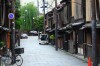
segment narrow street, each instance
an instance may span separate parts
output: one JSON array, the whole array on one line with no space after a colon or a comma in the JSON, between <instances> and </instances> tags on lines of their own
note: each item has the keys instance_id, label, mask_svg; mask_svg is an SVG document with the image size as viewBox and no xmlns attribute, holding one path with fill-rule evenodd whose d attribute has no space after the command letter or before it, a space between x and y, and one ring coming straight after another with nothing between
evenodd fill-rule
<instances>
[{"instance_id":1,"label":"narrow street","mask_svg":"<svg viewBox=\"0 0 100 66\"><path fill-rule=\"evenodd\" d=\"M78 59L77 59L74 57L69 55L65 52L60 50L56 51L55 52L55 48L53 46L49 45L39 45L38 37L36 36L32 36L28 37L28 39L21 39L21 47L24 47L24 52L25 50L24 54L22 54L23 59L24 61L22 65L23 66L87 66L87 63Z\"/></svg>"},{"instance_id":2,"label":"narrow street","mask_svg":"<svg viewBox=\"0 0 100 66\"><path fill-rule=\"evenodd\" d=\"M0 66L100 66L100 0L0 0ZM34 36L39 34L41 39L40 44L39 43L39 41L38 36ZM49 44L47 45L40 45L41 44ZM27 38L28 39L23 39L23 38ZM23 53L23 49L24 47L24 51ZM49 42L47 41L50 40Z\"/></svg>"}]
</instances>

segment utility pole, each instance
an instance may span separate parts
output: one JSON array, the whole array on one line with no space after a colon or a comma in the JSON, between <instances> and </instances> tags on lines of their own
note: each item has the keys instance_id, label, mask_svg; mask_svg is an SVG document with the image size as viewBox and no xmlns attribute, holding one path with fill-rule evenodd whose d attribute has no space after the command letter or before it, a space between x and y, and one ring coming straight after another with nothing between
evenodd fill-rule
<instances>
[{"instance_id":1,"label":"utility pole","mask_svg":"<svg viewBox=\"0 0 100 66\"><path fill-rule=\"evenodd\" d=\"M11 20L11 37L12 41L11 39L12 43L11 41L12 45L11 43L12 53L12 54L15 59L15 49L14 51L15 47L15 17L12 19ZM12 8L11 6L11 12L15 15L15 2L14 4L15 0L12 0L11 3Z\"/></svg>"},{"instance_id":2,"label":"utility pole","mask_svg":"<svg viewBox=\"0 0 100 66\"><path fill-rule=\"evenodd\" d=\"M38 18L39 16L39 0L37 0L37 4L38 10Z\"/></svg>"},{"instance_id":3,"label":"utility pole","mask_svg":"<svg viewBox=\"0 0 100 66\"><path fill-rule=\"evenodd\" d=\"M57 8L56 10L57 6L57 0L55 0L55 4L54 15L55 19L54 17L55 25L55 46L56 44L55 50L58 51L58 44L57 37L58 39L57 35L58 31L57 33L57 22L58 24L57 17Z\"/></svg>"},{"instance_id":4,"label":"utility pole","mask_svg":"<svg viewBox=\"0 0 100 66\"><path fill-rule=\"evenodd\" d=\"M43 29L44 27L44 32L43 32L45 35L45 0L43 0L43 6L44 18L44 26Z\"/></svg>"},{"instance_id":5,"label":"utility pole","mask_svg":"<svg viewBox=\"0 0 100 66\"><path fill-rule=\"evenodd\" d=\"M38 17L37 17L39 21L39 0L37 0L37 4L38 10ZM38 39L40 39L40 33L38 28Z\"/></svg>"},{"instance_id":6,"label":"utility pole","mask_svg":"<svg viewBox=\"0 0 100 66\"><path fill-rule=\"evenodd\" d=\"M92 57L93 61L93 66L98 66L97 57L97 53L96 40L96 14L95 1L97 0L91 0L92 13L92 22L91 20L92 26L92 55L93 59Z\"/></svg>"}]
</instances>

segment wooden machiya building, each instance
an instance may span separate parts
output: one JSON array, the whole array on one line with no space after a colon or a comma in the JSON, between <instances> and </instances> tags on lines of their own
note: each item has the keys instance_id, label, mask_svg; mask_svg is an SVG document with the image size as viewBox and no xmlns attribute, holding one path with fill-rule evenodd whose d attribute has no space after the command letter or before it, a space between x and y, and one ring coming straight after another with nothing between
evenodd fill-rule
<instances>
[{"instance_id":1,"label":"wooden machiya building","mask_svg":"<svg viewBox=\"0 0 100 66\"><path fill-rule=\"evenodd\" d=\"M84 23L83 17L81 13L79 12L81 11L78 11L80 14L76 13L78 14L75 13L74 15L74 12L78 12L73 9L74 8L76 7L73 7L77 5L78 7L79 5L78 9L82 9L80 7L80 5L75 4L72 3L72 0L66 1L67 0L62 0L60 4L58 5L57 10L57 21L58 21L57 25L58 39L57 38L58 44L58 48L63 49L72 53L78 53L78 43L77 45L78 37L77 39L78 34L77 34L80 27L82 27L82 26ZM46 24L49 25L48 18L48 16L46 20L48 20ZM54 22L54 24L53 26L52 24L53 29L55 24ZM82 3L80 0L80 4ZM54 14L52 15L54 18ZM52 22L53 22L55 21L53 21L49 20ZM53 14L54 12L52 9ZM53 17L52 20L54 20Z\"/></svg>"},{"instance_id":2,"label":"wooden machiya building","mask_svg":"<svg viewBox=\"0 0 100 66\"><path fill-rule=\"evenodd\" d=\"M10 49L12 45L11 40L12 40L11 35L11 21L13 21L9 19L8 16L9 13L14 12L14 9L12 9L12 0L0 0L0 42L4 42L5 47L9 48ZM14 0L14 1L15 1L16 0Z\"/></svg>"},{"instance_id":3,"label":"wooden machiya building","mask_svg":"<svg viewBox=\"0 0 100 66\"><path fill-rule=\"evenodd\" d=\"M92 57L92 38L91 23L91 16L92 14L91 7L92 9L91 5L91 1L89 0L62 0L58 6L57 9L57 30L58 34L57 32L58 37L57 38L58 44L58 48L64 49L65 50L71 53L79 54L85 56L83 57L88 57L88 56ZM98 0L96 0L96 33L97 37L96 41L97 47L96 45L97 51L97 56L100 57L100 33L99 35L100 31L100 14L99 16L100 8L99 10L100 6L100 1ZM47 32L50 36L51 32L53 34L55 34L54 29L55 31L54 15L54 11L53 10L49 12L45 15L47 16L46 19Z\"/></svg>"},{"instance_id":4,"label":"wooden machiya building","mask_svg":"<svg viewBox=\"0 0 100 66\"><path fill-rule=\"evenodd\" d=\"M91 23L92 13L91 8L92 10L91 3L90 1L92 0L86 0L86 19L85 26L84 24L82 28L84 32L84 56L87 57L89 56L92 57L92 36L91 25L92 27ZM100 1L99 0L95 0L96 2L96 43L97 55L99 62L100 60L100 14L99 16L100 12L99 14L100 10Z\"/></svg>"},{"instance_id":5,"label":"wooden machiya building","mask_svg":"<svg viewBox=\"0 0 100 66\"><path fill-rule=\"evenodd\" d=\"M50 35L53 35L55 32L55 30L53 18L53 11L48 12L45 16L46 18L45 24L46 26L45 25L46 29L46 33L47 33L49 37L49 41L51 44L52 40L50 40Z\"/></svg>"},{"instance_id":6,"label":"wooden machiya building","mask_svg":"<svg viewBox=\"0 0 100 66\"><path fill-rule=\"evenodd\" d=\"M72 51L70 49L73 47L69 47L71 46L67 43L71 41L68 40L71 39L70 37L72 33L72 28L70 24L72 22L70 21L71 15L71 3L67 2L63 2L63 0L60 5L59 5L57 9L58 13L57 12L58 20L58 25L57 23L58 27L57 26L58 30L58 47L67 51L71 51L70 52ZM67 36L67 37L66 38L66 36Z\"/></svg>"}]
</instances>

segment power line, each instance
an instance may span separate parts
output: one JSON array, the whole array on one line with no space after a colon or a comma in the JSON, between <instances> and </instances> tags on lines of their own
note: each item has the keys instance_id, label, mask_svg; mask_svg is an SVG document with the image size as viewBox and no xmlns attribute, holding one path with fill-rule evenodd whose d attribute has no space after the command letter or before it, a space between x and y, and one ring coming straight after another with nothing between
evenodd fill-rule
<instances>
[{"instance_id":1,"label":"power line","mask_svg":"<svg viewBox=\"0 0 100 66\"><path fill-rule=\"evenodd\" d=\"M47 10L50 9L54 8L52 7L52 3L53 4L55 0L53 0L51 3L51 5L50 3L48 8L47 6Z\"/></svg>"},{"instance_id":2,"label":"power line","mask_svg":"<svg viewBox=\"0 0 100 66\"><path fill-rule=\"evenodd\" d=\"M53 0L49 6L48 8L50 8L54 2L54 0Z\"/></svg>"}]
</instances>

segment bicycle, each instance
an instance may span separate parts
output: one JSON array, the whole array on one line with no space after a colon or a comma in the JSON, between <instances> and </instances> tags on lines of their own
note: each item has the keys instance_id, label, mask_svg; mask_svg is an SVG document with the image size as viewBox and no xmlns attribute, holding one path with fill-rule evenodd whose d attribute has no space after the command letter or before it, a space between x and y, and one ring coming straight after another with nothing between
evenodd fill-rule
<instances>
[{"instance_id":1,"label":"bicycle","mask_svg":"<svg viewBox=\"0 0 100 66\"><path fill-rule=\"evenodd\" d=\"M21 55L17 54L15 54L15 59L13 56L12 59L12 65L14 62L17 66L21 66L23 62L23 57L22 59Z\"/></svg>"},{"instance_id":2,"label":"bicycle","mask_svg":"<svg viewBox=\"0 0 100 66\"><path fill-rule=\"evenodd\" d=\"M1 59L5 65L11 65L16 64L17 66L21 66L23 62L23 59L19 53L14 55L16 56L15 57L11 55L11 51L8 49L7 48L7 53L2 56Z\"/></svg>"}]
</instances>

